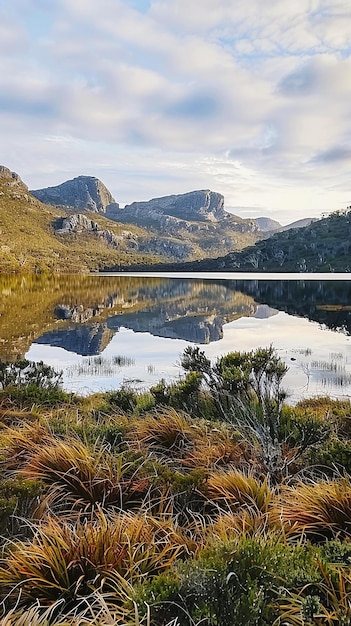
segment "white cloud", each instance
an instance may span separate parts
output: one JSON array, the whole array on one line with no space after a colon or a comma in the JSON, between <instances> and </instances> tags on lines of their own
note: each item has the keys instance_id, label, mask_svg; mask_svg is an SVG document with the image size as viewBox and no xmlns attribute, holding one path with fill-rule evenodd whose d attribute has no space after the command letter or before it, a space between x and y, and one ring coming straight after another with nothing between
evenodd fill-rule
<instances>
[{"instance_id":1,"label":"white cloud","mask_svg":"<svg viewBox=\"0 0 351 626\"><path fill-rule=\"evenodd\" d=\"M348 194L351 145L351 70L350 47L351 15L348 2L340 0L271 0L268 4L258 0L191 0L153 0L148 12L144 1L138 11L138 0L100 0L98 10L95 0L35 0L12 0L0 25L0 60L3 70L0 79L0 99L1 161L27 178L32 188L53 184L80 173L106 176L116 198L122 202L209 187L225 194L228 206L259 207L261 213L299 211L314 214L351 202Z\"/></svg>"}]
</instances>

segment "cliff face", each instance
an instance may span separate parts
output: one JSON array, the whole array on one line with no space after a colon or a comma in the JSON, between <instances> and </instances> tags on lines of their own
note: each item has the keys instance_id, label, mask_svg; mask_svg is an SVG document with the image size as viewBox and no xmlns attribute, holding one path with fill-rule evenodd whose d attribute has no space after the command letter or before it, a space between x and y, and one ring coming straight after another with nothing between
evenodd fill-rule
<instances>
[{"instance_id":1,"label":"cliff face","mask_svg":"<svg viewBox=\"0 0 351 626\"><path fill-rule=\"evenodd\" d=\"M224 197L219 193L208 190L201 190L178 195L172 195L153 199L146 202L135 202L118 211L108 209L107 215L118 215L124 219L149 219L153 222L159 221L162 224L162 216L169 216L175 218L175 220L206 222L218 222L230 216L224 210Z\"/></svg>"},{"instance_id":2,"label":"cliff face","mask_svg":"<svg viewBox=\"0 0 351 626\"><path fill-rule=\"evenodd\" d=\"M224 197L219 193L208 190L200 190L178 195L172 195L153 199L146 202L135 202L122 208L111 205L106 208L106 217L124 224L131 224L145 228L154 235L148 242L148 251L161 251L165 256L172 257L178 261L194 258L218 256L224 250L230 251L240 249L257 241L261 235L257 223L253 220L245 219L235 216L224 210Z\"/></svg>"},{"instance_id":3,"label":"cliff face","mask_svg":"<svg viewBox=\"0 0 351 626\"><path fill-rule=\"evenodd\" d=\"M37 198L42 202L53 205L57 205L71 207L92 212L105 213L107 205L111 205L118 209L118 205L109 191L103 183L98 178L87 176L80 176L56 186L46 188L37 190L31 190L31 194Z\"/></svg>"}]
</instances>

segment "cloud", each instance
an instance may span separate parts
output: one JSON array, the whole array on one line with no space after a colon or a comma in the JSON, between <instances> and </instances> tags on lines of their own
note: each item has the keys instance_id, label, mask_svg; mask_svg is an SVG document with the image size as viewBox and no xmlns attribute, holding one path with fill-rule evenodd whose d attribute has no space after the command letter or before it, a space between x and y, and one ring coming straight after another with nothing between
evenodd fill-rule
<instances>
[{"instance_id":1,"label":"cloud","mask_svg":"<svg viewBox=\"0 0 351 626\"><path fill-rule=\"evenodd\" d=\"M312 163L334 164L334 163L338 164L345 163L349 166L351 162L351 147L347 146L334 146L323 152L320 152L311 159Z\"/></svg>"},{"instance_id":2,"label":"cloud","mask_svg":"<svg viewBox=\"0 0 351 626\"><path fill-rule=\"evenodd\" d=\"M2 162L29 177L31 187L54 184L79 173L106 174L114 194L122 203L164 194L210 187L224 193L231 206L257 206L260 211L296 210L322 212L343 202L349 190L349 146L351 142L351 73L350 42L351 14L347 0L272 0L264 5L261 0L191 0L100 0L98 11L95 0L11 0L0 23L0 121Z\"/></svg>"}]
</instances>

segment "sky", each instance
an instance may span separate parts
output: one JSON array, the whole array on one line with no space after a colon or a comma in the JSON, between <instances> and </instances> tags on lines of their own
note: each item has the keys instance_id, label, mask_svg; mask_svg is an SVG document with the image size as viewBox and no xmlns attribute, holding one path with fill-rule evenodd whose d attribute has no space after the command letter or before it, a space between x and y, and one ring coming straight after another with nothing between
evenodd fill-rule
<instances>
[{"instance_id":1,"label":"sky","mask_svg":"<svg viewBox=\"0 0 351 626\"><path fill-rule=\"evenodd\" d=\"M316 217L351 205L351 2L343 0L135 0L0 0L0 163L17 172L31 189L55 185L79 175L94 175L103 181L120 205L200 189L210 189L224 194L226 209L242 217L268 216L284 224L305 217Z\"/></svg>"}]
</instances>

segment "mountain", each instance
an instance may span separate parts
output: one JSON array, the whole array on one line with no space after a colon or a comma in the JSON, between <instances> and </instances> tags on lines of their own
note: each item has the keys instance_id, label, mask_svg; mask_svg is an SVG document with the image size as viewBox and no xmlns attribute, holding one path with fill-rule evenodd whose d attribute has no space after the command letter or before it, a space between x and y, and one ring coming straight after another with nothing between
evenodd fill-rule
<instances>
[{"instance_id":1,"label":"mountain","mask_svg":"<svg viewBox=\"0 0 351 626\"><path fill-rule=\"evenodd\" d=\"M351 206L344 211L337 211L327 217L313 221L307 227L293 228L273 234L270 238L259 241L253 246L248 247L241 251L234 252L216 259L208 259L201 262L184 264L176 268L186 271L214 271L297 272L351 272Z\"/></svg>"},{"instance_id":2,"label":"mountain","mask_svg":"<svg viewBox=\"0 0 351 626\"><path fill-rule=\"evenodd\" d=\"M62 207L55 207L42 203L29 192L28 188L18 175L4 166L0 166L0 273L19 272L88 272L122 264L127 266L131 263L147 263L160 262L173 257L158 251L149 251L148 241L150 237L145 230L132 226L127 229L122 225L111 221L96 212L93 219L87 215L72 215Z\"/></svg>"},{"instance_id":3,"label":"mountain","mask_svg":"<svg viewBox=\"0 0 351 626\"><path fill-rule=\"evenodd\" d=\"M104 184L97 178L90 176L78 176L59 185L36 190L31 190L30 193L42 202L50 205L59 206L71 207L75 209L85 210L89 212L105 213L108 205L116 205L114 198Z\"/></svg>"},{"instance_id":4,"label":"mountain","mask_svg":"<svg viewBox=\"0 0 351 626\"><path fill-rule=\"evenodd\" d=\"M154 235L155 249L159 249L165 237L170 237L176 242L182 243L186 242L189 247L188 258L195 258L214 257L224 251L238 250L252 244L262 236L255 221L251 219L243 219L224 210L224 197L220 193L209 190L199 190L181 194L156 198L143 202L135 202L122 208L110 205L106 210L106 216L121 223L147 228L148 232Z\"/></svg>"},{"instance_id":5,"label":"mountain","mask_svg":"<svg viewBox=\"0 0 351 626\"><path fill-rule=\"evenodd\" d=\"M316 219L312 218L304 218L293 222L283 226L277 221L267 217L257 217L254 221L258 224L259 228L262 232L269 233L270 235L274 232L280 232L288 230L295 228L300 228L305 227L312 223Z\"/></svg>"},{"instance_id":6,"label":"mountain","mask_svg":"<svg viewBox=\"0 0 351 626\"><path fill-rule=\"evenodd\" d=\"M255 221L258 225L261 231L266 232L274 231L278 230L282 228L282 225L277 221L267 217L257 217L259 218L255 218Z\"/></svg>"},{"instance_id":7,"label":"mountain","mask_svg":"<svg viewBox=\"0 0 351 626\"><path fill-rule=\"evenodd\" d=\"M134 202L121 208L104 184L95 177L80 176L54 187L32 191L33 196L56 207L65 207L66 211L71 213L79 208L79 214L75 214L75 221L80 223L78 230L74 228L74 232L86 231L81 214L87 212L96 212L102 214L111 221L134 226L147 230L148 235L137 243L135 250L142 254L161 257L166 261L179 262L217 256L221 253L241 249L256 242L262 235L255 221L250 219L243 219L224 210L224 197L220 193L209 190L199 190L177 195L171 195L142 202ZM107 269L118 269L119 263L105 267Z\"/></svg>"},{"instance_id":8,"label":"mountain","mask_svg":"<svg viewBox=\"0 0 351 626\"><path fill-rule=\"evenodd\" d=\"M145 202L135 202L119 210L113 211L118 221L122 221L144 223L153 227L161 228L168 227L169 224L177 224L177 220L188 222L209 222L216 223L226 219L230 219L230 214L224 211L224 197L219 193L208 190L202 190L200 191L194 191L183 194L155 198ZM111 210L107 213L111 214Z\"/></svg>"}]
</instances>

